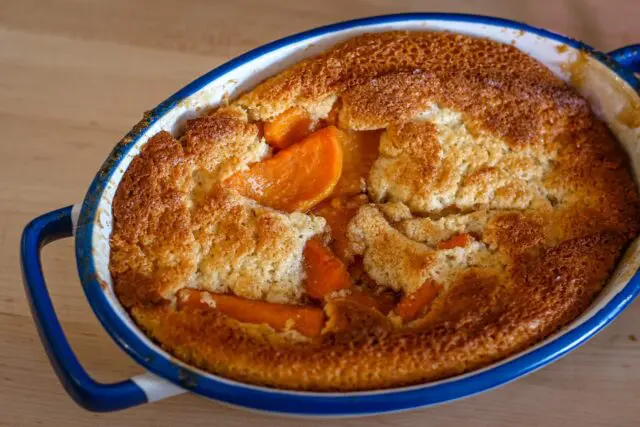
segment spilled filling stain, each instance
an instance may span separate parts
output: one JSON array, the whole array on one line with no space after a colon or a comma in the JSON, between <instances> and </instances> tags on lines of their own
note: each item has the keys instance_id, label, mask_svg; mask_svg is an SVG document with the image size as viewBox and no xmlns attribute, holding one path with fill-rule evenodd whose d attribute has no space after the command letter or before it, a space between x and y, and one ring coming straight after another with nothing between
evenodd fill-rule
<instances>
[{"instance_id":1,"label":"spilled filling stain","mask_svg":"<svg viewBox=\"0 0 640 427\"><path fill-rule=\"evenodd\" d=\"M625 100L624 105L615 118L621 124L631 129L640 128L640 101L634 96L629 94L628 88L620 81L612 81L612 86L615 91L623 95ZM576 88L582 88L585 82L587 67L591 57L584 51L578 51L577 56L573 60L562 65L561 69L569 75L569 81L571 85ZM564 52L569 48L565 45L560 45L555 48L560 53Z\"/></svg>"},{"instance_id":2,"label":"spilled filling stain","mask_svg":"<svg viewBox=\"0 0 640 427\"><path fill-rule=\"evenodd\" d=\"M636 100L630 100L618 114L616 118L622 124L632 129L640 127L640 103Z\"/></svg>"},{"instance_id":3,"label":"spilled filling stain","mask_svg":"<svg viewBox=\"0 0 640 427\"><path fill-rule=\"evenodd\" d=\"M562 69L569 74L569 79L570 83L573 87L580 88L584 83L586 72L587 67L589 60L589 56L585 51L580 50L574 60L563 64ZM567 46L566 45L556 47L557 50L563 46L566 50Z\"/></svg>"}]
</instances>

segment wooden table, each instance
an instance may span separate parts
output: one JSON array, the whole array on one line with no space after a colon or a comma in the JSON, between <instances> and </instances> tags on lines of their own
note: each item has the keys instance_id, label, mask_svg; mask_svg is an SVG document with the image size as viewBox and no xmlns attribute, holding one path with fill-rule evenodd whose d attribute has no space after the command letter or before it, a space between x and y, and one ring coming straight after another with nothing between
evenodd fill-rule
<instances>
[{"instance_id":1,"label":"wooden table","mask_svg":"<svg viewBox=\"0 0 640 427\"><path fill-rule=\"evenodd\" d=\"M0 125L3 134L0 149L0 425L14 426L49 425L118 425L125 426L192 425L241 426L253 424L287 426L322 424L315 421L269 418L226 407L189 394L114 414L91 414L77 407L62 389L47 360L30 317L21 282L18 261L19 237L25 222L39 214L81 200L93 175L116 141L149 109L187 82L236 55L271 40L315 26L356 17L406 11L450 11L489 14L521 20L568 34L605 50L640 41L640 4L637 0L501 1L395 1L337 0L311 2L291 0L267 5L260 0L204 1L155 0L150 2L57 0L1 0L0 5ZM365 426L462 425L491 426L533 425L628 426L640 425L640 340L640 303L634 303L613 325L568 357L521 380L500 389L445 406L402 414L331 422L335 425ZM98 380L115 381L141 371L108 337L86 303L77 278L72 243L69 239L51 245L44 252L45 271L58 313L78 358Z\"/></svg>"}]
</instances>

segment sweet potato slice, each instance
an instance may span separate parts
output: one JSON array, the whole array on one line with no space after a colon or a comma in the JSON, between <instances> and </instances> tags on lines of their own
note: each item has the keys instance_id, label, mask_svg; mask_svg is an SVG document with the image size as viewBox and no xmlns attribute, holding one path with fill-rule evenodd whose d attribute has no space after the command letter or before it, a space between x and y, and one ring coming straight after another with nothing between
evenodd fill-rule
<instances>
[{"instance_id":1,"label":"sweet potato slice","mask_svg":"<svg viewBox=\"0 0 640 427\"><path fill-rule=\"evenodd\" d=\"M350 288L352 284L348 271L342 262L333 254L331 250L317 240L311 239L306 243L304 251L304 264L306 275L306 288L307 292L312 298L321 299L335 291Z\"/></svg>"},{"instance_id":2,"label":"sweet potato slice","mask_svg":"<svg viewBox=\"0 0 640 427\"><path fill-rule=\"evenodd\" d=\"M379 149L380 131L347 131L342 141L343 155L343 161L342 174L332 194L333 197L344 196L352 196L366 191L364 184L372 165L378 157Z\"/></svg>"},{"instance_id":3,"label":"sweet potato slice","mask_svg":"<svg viewBox=\"0 0 640 427\"><path fill-rule=\"evenodd\" d=\"M276 148L281 149L286 148L295 143L300 141L311 133L312 123L312 119L306 111L298 107L293 107L283 112L271 121L264 124L264 136L267 143Z\"/></svg>"},{"instance_id":4,"label":"sweet potato slice","mask_svg":"<svg viewBox=\"0 0 640 427\"><path fill-rule=\"evenodd\" d=\"M332 239L331 247L337 256L346 264L350 264L352 256L347 238L347 231L349 222L357 212L360 206L368 202L367 195L358 195L358 196L347 198L335 198L316 207L312 212L313 214L324 217L331 230Z\"/></svg>"},{"instance_id":5,"label":"sweet potato slice","mask_svg":"<svg viewBox=\"0 0 640 427\"><path fill-rule=\"evenodd\" d=\"M458 234L453 236L447 240L438 243L438 249L451 249L457 247L465 247L471 242L472 238L469 234L465 233L461 233L463 234Z\"/></svg>"},{"instance_id":6,"label":"sweet potato slice","mask_svg":"<svg viewBox=\"0 0 640 427\"><path fill-rule=\"evenodd\" d=\"M405 295L395 308L395 312L404 322L408 322L418 317L422 311L434 301L439 292L439 288L435 282L429 280L416 290L407 295Z\"/></svg>"},{"instance_id":7,"label":"sweet potato slice","mask_svg":"<svg viewBox=\"0 0 640 427\"><path fill-rule=\"evenodd\" d=\"M308 210L327 197L333 190L341 175L343 158L341 140L343 132L334 127L329 127L314 132L301 142L279 152L272 158L250 165L249 170L237 173L226 180L226 185L232 187L245 196L255 200L264 205L287 212Z\"/></svg>"},{"instance_id":8,"label":"sweet potato slice","mask_svg":"<svg viewBox=\"0 0 640 427\"><path fill-rule=\"evenodd\" d=\"M318 336L321 332L324 325L324 313L320 308L273 303L263 301L247 299L231 295L223 295L190 289L182 289L178 295L178 309L188 307L198 309L214 309L238 321L256 324L266 324L278 331L293 329L308 337Z\"/></svg>"}]
</instances>

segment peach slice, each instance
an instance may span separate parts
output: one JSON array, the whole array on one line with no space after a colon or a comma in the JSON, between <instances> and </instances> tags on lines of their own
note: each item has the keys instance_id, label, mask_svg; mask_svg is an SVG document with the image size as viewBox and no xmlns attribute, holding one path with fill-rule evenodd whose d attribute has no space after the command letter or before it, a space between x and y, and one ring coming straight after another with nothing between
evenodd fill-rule
<instances>
[{"instance_id":1,"label":"peach slice","mask_svg":"<svg viewBox=\"0 0 640 427\"><path fill-rule=\"evenodd\" d=\"M178 292L178 308L207 309L216 310L223 314L241 322L257 324L266 324L278 331L293 329L308 337L319 336L324 325L324 314L322 309L314 307L301 306L266 302L264 301L247 299L232 295L224 295L190 289L184 289Z\"/></svg>"},{"instance_id":2,"label":"peach slice","mask_svg":"<svg viewBox=\"0 0 640 427\"><path fill-rule=\"evenodd\" d=\"M429 280L416 290L404 296L395 309L395 313L402 318L403 322L408 322L417 318L424 309L433 302L439 293L439 289L435 282Z\"/></svg>"},{"instance_id":3,"label":"peach slice","mask_svg":"<svg viewBox=\"0 0 640 427\"><path fill-rule=\"evenodd\" d=\"M306 275L306 291L312 298L321 299L335 291L350 288L352 284L351 279L347 270L343 263L333 254L331 250L317 240L311 239L306 243L304 251L304 264Z\"/></svg>"},{"instance_id":4,"label":"peach slice","mask_svg":"<svg viewBox=\"0 0 640 427\"><path fill-rule=\"evenodd\" d=\"M332 194L333 197L358 195L366 190L363 184L368 176L371 167L378 157L379 149L380 131L346 131L342 140L343 156L343 161L342 174Z\"/></svg>"},{"instance_id":5,"label":"peach slice","mask_svg":"<svg viewBox=\"0 0 640 427\"><path fill-rule=\"evenodd\" d=\"M253 199L266 206L289 212L296 211L307 211L324 199L333 191L341 175L343 158L341 140L343 132L332 126L316 131L301 142L279 152L271 158L250 165L249 170L236 173L225 181L225 184L235 189L244 196Z\"/></svg>"},{"instance_id":6,"label":"peach slice","mask_svg":"<svg viewBox=\"0 0 640 427\"><path fill-rule=\"evenodd\" d=\"M264 124L264 137L268 144L279 149L284 149L301 140L311 133L312 122L311 118L307 112L301 108L296 107L292 107L279 115L271 121Z\"/></svg>"},{"instance_id":7,"label":"peach slice","mask_svg":"<svg viewBox=\"0 0 640 427\"><path fill-rule=\"evenodd\" d=\"M439 250L440 249L451 249L457 247L465 247L471 242L472 238L469 234L465 233L461 233L463 234L458 234L453 236L447 240L439 242L437 246Z\"/></svg>"},{"instance_id":8,"label":"peach slice","mask_svg":"<svg viewBox=\"0 0 640 427\"><path fill-rule=\"evenodd\" d=\"M329 201L317 206L311 213L325 218L331 230L332 240L331 247L339 258L348 265L351 261L351 255L347 238L347 231L349 222L357 212L362 205L368 202L367 195L358 195L358 196L347 198L334 198Z\"/></svg>"}]
</instances>

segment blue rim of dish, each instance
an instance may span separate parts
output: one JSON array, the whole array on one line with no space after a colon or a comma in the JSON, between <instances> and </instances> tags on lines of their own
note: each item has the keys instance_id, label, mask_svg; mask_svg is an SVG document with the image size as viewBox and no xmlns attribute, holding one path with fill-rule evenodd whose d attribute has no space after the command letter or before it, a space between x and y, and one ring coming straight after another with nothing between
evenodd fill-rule
<instances>
[{"instance_id":1,"label":"blue rim of dish","mask_svg":"<svg viewBox=\"0 0 640 427\"><path fill-rule=\"evenodd\" d=\"M98 281L92 251L93 224L97 214L98 203L108 182L125 155L148 128L183 99L193 94L212 81L247 62L282 47L314 37L355 27L411 21L449 21L484 24L529 32L570 46L590 54L611 69L635 90L640 92L640 84L631 71L621 66L606 55L579 41L549 31L506 19L474 15L438 13L410 13L363 18L320 27L272 42L243 54L198 78L157 106L117 144L93 180L83 201L76 234L76 258L79 275L88 301L103 326L119 346L148 371L196 393L230 404L261 411L306 416L352 416L378 414L429 406L470 396L497 387L536 370L561 357L589 339L621 313L640 291L640 275L636 273L626 286L606 305L586 321L563 335L536 349L505 362L469 375L440 382L401 388L366 392L333 393L299 392L255 386L225 379L199 370L174 359L167 359L156 346L145 343L115 311Z\"/></svg>"}]
</instances>

